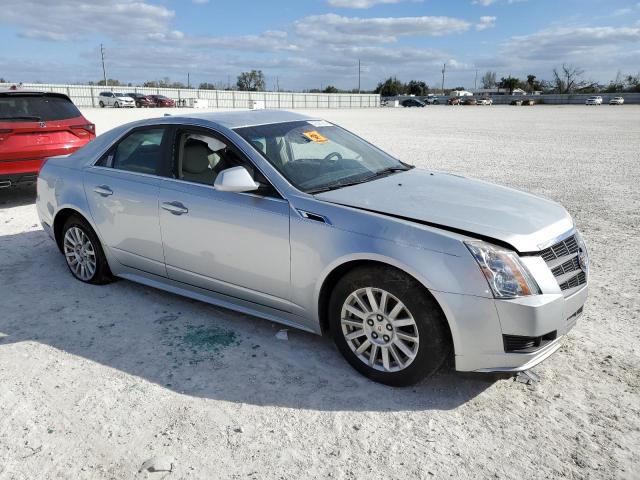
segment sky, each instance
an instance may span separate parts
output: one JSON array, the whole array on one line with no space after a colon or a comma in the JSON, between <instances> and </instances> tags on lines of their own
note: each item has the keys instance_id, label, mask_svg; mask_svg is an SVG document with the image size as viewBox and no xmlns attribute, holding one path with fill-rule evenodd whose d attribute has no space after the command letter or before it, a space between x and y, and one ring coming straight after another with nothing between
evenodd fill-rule
<instances>
[{"instance_id":1,"label":"sky","mask_svg":"<svg viewBox=\"0 0 640 480\"><path fill-rule=\"evenodd\" d=\"M264 72L268 89L303 90L333 85L342 89L358 88L358 60L362 89L373 89L377 83L392 75L401 80L424 80L429 86L440 88L442 67L446 64L445 87L474 88L486 70L496 71L498 78L511 75L523 78L532 73L540 79L551 79L553 68L565 63L583 68L585 80L607 83L620 71L624 74L640 73L640 2L636 0L271 0L257 1L225 0L0 0L0 76L13 82L76 83L101 80L100 44L104 45L108 77L135 84L166 77L187 84L187 73L193 86L205 81L222 86L233 83L240 72L258 68Z\"/></svg>"}]
</instances>

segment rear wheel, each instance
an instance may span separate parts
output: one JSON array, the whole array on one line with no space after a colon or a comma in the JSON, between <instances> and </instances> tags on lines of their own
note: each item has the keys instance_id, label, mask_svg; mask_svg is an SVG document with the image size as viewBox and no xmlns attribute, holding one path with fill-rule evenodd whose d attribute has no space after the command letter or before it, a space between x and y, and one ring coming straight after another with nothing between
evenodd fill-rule
<instances>
[{"instance_id":1,"label":"rear wheel","mask_svg":"<svg viewBox=\"0 0 640 480\"><path fill-rule=\"evenodd\" d=\"M335 287L330 300L329 310L331 331L338 348L349 363L362 374L375 381L394 386L404 386L413 384L433 374L442 366L450 351L449 333L445 318L436 302L424 288L413 278L394 268L381 266L356 268L343 277Z\"/></svg>"},{"instance_id":2,"label":"rear wheel","mask_svg":"<svg viewBox=\"0 0 640 480\"><path fill-rule=\"evenodd\" d=\"M100 108L104 108L105 105L102 100L101 102L100 100L99 104Z\"/></svg>"},{"instance_id":3,"label":"rear wheel","mask_svg":"<svg viewBox=\"0 0 640 480\"><path fill-rule=\"evenodd\" d=\"M63 228L63 237L62 241L63 251L68 267L71 272L77 279L87 283L98 284L102 284L107 283L112 280L111 274L104 252L98 239L93 230L83 218L73 215L66 222Z\"/></svg>"},{"instance_id":4,"label":"rear wheel","mask_svg":"<svg viewBox=\"0 0 640 480\"><path fill-rule=\"evenodd\" d=\"M114 108L119 108L120 106L118 102L115 102L114 104Z\"/></svg>"}]
</instances>

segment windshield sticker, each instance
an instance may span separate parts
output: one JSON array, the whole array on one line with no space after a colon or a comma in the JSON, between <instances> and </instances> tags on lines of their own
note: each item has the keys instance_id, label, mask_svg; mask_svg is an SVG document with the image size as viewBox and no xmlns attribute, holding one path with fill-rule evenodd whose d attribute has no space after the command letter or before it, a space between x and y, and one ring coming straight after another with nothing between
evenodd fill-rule
<instances>
[{"instance_id":1,"label":"windshield sticker","mask_svg":"<svg viewBox=\"0 0 640 480\"><path fill-rule=\"evenodd\" d=\"M323 127L329 127L333 126L332 124L324 120L312 120L307 122L308 123L314 127L318 128Z\"/></svg>"},{"instance_id":2,"label":"windshield sticker","mask_svg":"<svg viewBox=\"0 0 640 480\"><path fill-rule=\"evenodd\" d=\"M328 139L316 131L309 131L307 132L302 132L302 134L310 140L316 143L322 144L328 142Z\"/></svg>"}]
</instances>

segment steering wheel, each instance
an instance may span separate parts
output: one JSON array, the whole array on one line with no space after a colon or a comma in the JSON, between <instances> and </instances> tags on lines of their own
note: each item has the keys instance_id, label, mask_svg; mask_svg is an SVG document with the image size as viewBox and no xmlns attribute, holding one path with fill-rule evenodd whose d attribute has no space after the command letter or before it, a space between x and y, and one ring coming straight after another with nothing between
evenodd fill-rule
<instances>
[{"instance_id":1,"label":"steering wheel","mask_svg":"<svg viewBox=\"0 0 640 480\"><path fill-rule=\"evenodd\" d=\"M329 160L333 157L336 157L334 161L338 161L343 159L342 155L338 152L332 152L325 156L323 160Z\"/></svg>"}]
</instances>

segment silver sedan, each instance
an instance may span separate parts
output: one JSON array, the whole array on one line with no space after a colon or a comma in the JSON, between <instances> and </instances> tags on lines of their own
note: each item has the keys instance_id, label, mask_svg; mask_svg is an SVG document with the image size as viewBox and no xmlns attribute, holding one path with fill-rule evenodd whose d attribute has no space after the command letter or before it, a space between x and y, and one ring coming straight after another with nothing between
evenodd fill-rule
<instances>
[{"instance_id":1,"label":"silver sedan","mask_svg":"<svg viewBox=\"0 0 640 480\"><path fill-rule=\"evenodd\" d=\"M358 371L377 381L393 385L409 385L437 371L449 357L461 371L524 371L550 356L581 314L587 294L588 260L585 244L566 210L557 203L515 190L436 171L418 169L396 159L344 129L321 119L282 111L248 111L165 117L126 124L106 133L68 158L49 158L39 174L37 208L43 226L64 255L71 273L81 281L103 285L115 276L282 323L311 332L331 335L347 361Z\"/></svg>"}]
</instances>

